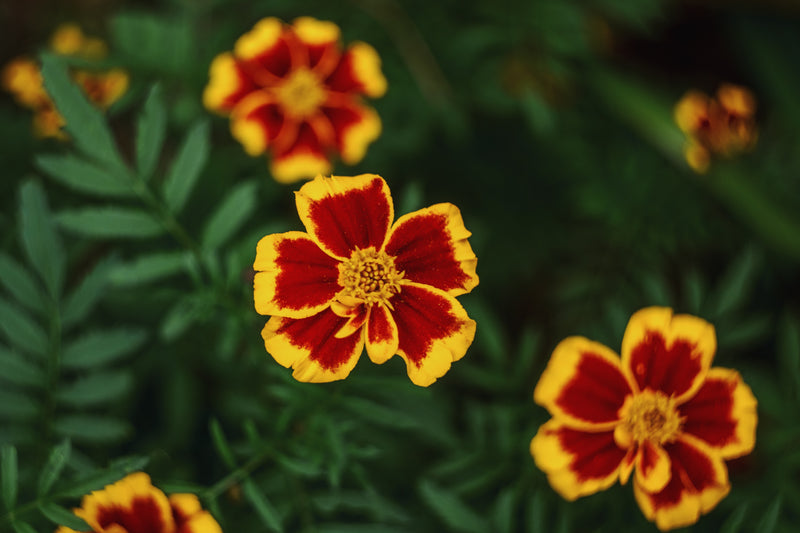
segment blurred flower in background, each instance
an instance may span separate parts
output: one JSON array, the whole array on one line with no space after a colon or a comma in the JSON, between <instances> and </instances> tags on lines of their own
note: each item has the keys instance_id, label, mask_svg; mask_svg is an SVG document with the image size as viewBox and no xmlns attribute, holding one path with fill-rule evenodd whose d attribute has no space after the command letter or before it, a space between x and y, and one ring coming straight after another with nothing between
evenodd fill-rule
<instances>
[{"instance_id":1,"label":"blurred flower in background","mask_svg":"<svg viewBox=\"0 0 800 533\"><path fill-rule=\"evenodd\" d=\"M686 160L695 171L702 173L706 172L710 164L711 155L733 156L749 149L755 145L757 138L755 119L756 104L755 99L749 90L735 85L724 84L718 89L716 98L712 98L704 93L694 90L687 92L675 107L674 114L675 120L679 127L687 136L688 140L685 150Z\"/></svg>"},{"instance_id":2,"label":"blurred flower in background","mask_svg":"<svg viewBox=\"0 0 800 533\"><path fill-rule=\"evenodd\" d=\"M308 233L296 232L268 235L259 241L254 266L256 273L254 288L255 309L261 314L272 315L262 332L267 350L282 366L294 368L294 377L301 381L322 382L343 379L350 373L365 347L372 361L380 365L398 353L406 362L409 378L417 385L428 386L448 371L452 362L462 358L473 341L476 325L455 297L469 292L477 285L476 258L467 239L471 234L465 227L458 207L444 202L403 216L392 225L394 209L388 186L380 176L368 174L354 177L318 177L295 193L298 211Z\"/></svg>"},{"instance_id":3,"label":"blurred flower in background","mask_svg":"<svg viewBox=\"0 0 800 533\"><path fill-rule=\"evenodd\" d=\"M159 489L153 486L148 475L140 471L129 475L119 481L91 494L84 496L81 507L73 511L92 528L90 533L221 533L222 530L211 514L201 508L198 498L193 494L174 494L168 497ZM56 533L82 533L63 526L56 530Z\"/></svg>"},{"instance_id":4,"label":"blurred flower in background","mask_svg":"<svg viewBox=\"0 0 800 533\"><path fill-rule=\"evenodd\" d=\"M43 138L50 137L66 140L67 136L62 129L65 124L63 117L59 114L44 87L39 64L30 58L22 57L13 60L6 65L2 73L2 86L8 91L12 93L19 104L34 111L33 127L36 135ZM97 71L82 68L73 70L73 77L92 103L102 109L107 109L127 91L129 81L128 74L120 69ZM107 56L107 48L103 40L85 36L80 28L73 24L62 24L51 37L50 49L57 54L76 57L86 61L99 61Z\"/></svg>"},{"instance_id":5,"label":"blurred flower in background","mask_svg":"<svg viewBox=\"0 0 800 533\"><path fill-rule=\"evenodd\" d=\"M379 97L385 93L387 84L380 67L380 59L374 48L363 42L353 43L343 51L339 42L340 30L334 23L307 17L298 18L289 26L272 17L259 21L252 30L238 39L233 51L219 54L211 64L209 82L204 93L204 104L210 110L231 117L231 131L250 155L256 156L268 151L272 155L270 170L276 181L287 183L331 172L330 154L337 153L346 164L355 164L363 158L369 144L381 134L381 121L373 109L362 104L360 96Z\"/></svg>"},{"instance_id":6,"label":"blurred flower in background","mask_svg":"<svg viewBox=\"0 0 800 533\"><path fill-rule=\"evenodd\" d=\"M754 447L757 418L755 397L736 371L710 366L717 347L714 326L694 316L673 314L671 309L654 307L641 310L631 317L622 340L622 360L605 346L582 337L568 337L557 346L533 393L535 401L548 409L553 418L541 427L531 443L531 452L539 468L546 472L553 488L569 501L608 488L617 480L626 483L635 466L634 494L645 516L663 530L689 525L713 508L731 490L725 460L748 454Z\"/></svg>"}]
</instances>

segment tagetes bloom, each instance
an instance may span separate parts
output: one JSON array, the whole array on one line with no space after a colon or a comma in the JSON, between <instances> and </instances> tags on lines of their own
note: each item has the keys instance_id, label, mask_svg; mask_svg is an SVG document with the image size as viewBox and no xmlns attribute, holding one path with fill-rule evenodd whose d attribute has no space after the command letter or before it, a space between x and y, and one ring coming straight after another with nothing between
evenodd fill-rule
<instances>
[{"instance_id":1,"label":"tagetes bloom","mask_svg":"<svg viewBox=\"0 0 800 533\"><path fill-rule=\"evenodd\" d=\"M40 66L36 61L26 57L22 57L13 60L5 66L2 72L2 87L12 93L19 104L34 111L33 128L37 136L63 139L67 137L62 128L65 124L63 117L59 114L44 87ZM103 72L78 69L72 72L73 78L93 103L101 109L106 109L119 99L127 90L129 80L127 73L119 69L113 69ZM53 52L62 55L75 56L88 60L97 60L105 57L107 50L104 42L98 39L85 36L78 26L71 24L64 24L58 28L51 38L50 45Z\"/></svg>"},{"instance_id":2,"label":"tagetes bloom","mask_svg":"<svg viewBox=\"0 0 800 533\"><path fill-rule=\"evenodd\" d=\"M676 105L674 113L676 123L688 138L685 152L686 160L695 171L702 173L709 168L712 153L727 157L743 152L753 147L757 139L755 120L756 103L752 93L744 88L729 84L723 84L718 90L716 98L712 98L699 91L689 91Z\"/></svg>"},{"instance_id":3,"label":"tagetes bloom","mask_svg":"<svg viewBox=\"0 0 800 533\"><path fill-rule=\"evenodd\" d=\"M354 177L318 177L296 192L297 209L307 233L295 231L263 237L257 245L254 288L255 309L261 314L272 315L262 332L266 349L282 366L294 368L293 376L300 381L326 382L345 378L351 372L365 346L370 360L380 365L397 353L405 360L409 377L416 385L427 386L446 373L452 362L462 358L473 340L476 326L455 297L469 292L478 284L477 259L467 240L471 233L465 228L459 209L450 203L441 203L400 217L393 225L394 211L389 189L381 176L367 174Z\"/></svg>"},{"instance_id":4,"label":"tagetes bloom","mask_svg":"<svg viewBox=\"0 0 800 533\"><path fill-rule=\"evenodd\" d=\"M632 316L623 337L621 359L605 346L582 337L568 337L557 346L534 392L535 401L548 409L553 419L542 425L531 443L531 452L538 466L546 473L553 488L569 501L607 488L617 481L626 483L635 467L634 494L645 516L664 531L696 522L701 514L709 512L730 490L725 460L745 455L754 448L757 418L755 397L735 370L710 366L717 346L713 325L690 315L673 315L671 309L654 307L641 310Z\"/></svg>"},{"instance_id":5,"label":"tagetes bloom","mask_svg":"<svg viewBox=\"0 0 800 533\"><path fill-rule=\"evenodd\" d=\"M362 103L362 96L379 97L385 93L387 84L380 67L380 59L374 48L364 42L356 42L343 50L340 43L340 30L334 23L307 17L298 18L289 26L272 17L260 20L252 30L238 39L232 52L219 54L210 65L210 81L204 92L204 104L208 109L231 118L231 132L241 143L248 154L255 156L271 152L270 171L277 181L287 183L331 172L330 156L336 152L346 164L355 164L363 158L369 144L381 134L381 123L376 111Z\"/></svg>"},{"instance_id":6,"label":"tagetes bloom","mask_svg":"<svg viewBox=\"0 0 800 533\"><path fill-rule=\"evenodd\" d=\"M131 474L119 481L84 497L80 508L74 509L74 513L88 524L92 530L85 532L79 532L64 526L59 527L55 533L222 533L220 526L208 512L202 509L198 498L193 494L173 494L168 497L159 489L153 486L147 474L140 472Z\"/></svg>"}]
</instances>

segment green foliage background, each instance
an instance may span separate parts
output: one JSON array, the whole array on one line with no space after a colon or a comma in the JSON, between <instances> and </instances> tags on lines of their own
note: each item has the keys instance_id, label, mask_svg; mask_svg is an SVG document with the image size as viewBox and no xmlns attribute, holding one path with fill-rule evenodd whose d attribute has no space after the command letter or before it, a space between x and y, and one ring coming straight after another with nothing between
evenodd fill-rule
<instances>
[{"instance_id":1,"label":"green foliage background","mask_svg":"<svg viewBox=\"0 0 800 533\"><path fill-rule=\"evenodd\" d=\"M499 0L470 2L406 0L42 0L0 4L0 60L40 52L57 24L72 20L110 43L108 64L127 68L133 83L127 95L104 117L70 83L63 58L42 55L46 85L67 120L72 142L37 141L30 133L31 114L0 95L0 437L0 531L49 532L59 523L82 529L69 511L83 494L143 468L164 491L196 491L226 531L275 531L321 533L655 531L642 516L627 485L567 504L554 493L529 456L528 443L548 414L532 402L532 391L554 345L565 336L580 333L618 350L627 319L638 308L662 304L713 322L720 342L715 365L739 369L759 400L758 439L753 455L729 463L732 493L688 531L793 532L800 518L800 276L800 68L800 5L791 0ZM336 166L335 174L379 173L392 187L398 215L444 200L459 205L472 236L482 283L462 301L478 324L477 338L464 359L428 390L412 386L398 357L379 368L364 358L346 381L323 385L299 384L265 352L259 333L266 319L253 311L251 267L259 237L299 228L292 190L271 180L263 158L249 158L229 134L227 120L205 113L200 99L210 61L265 15L289 20L302 15L335 21L347 42L362 39L378 49L389 84L387 96L374 102L385 131L357 167ZM724 81L748 86L758 98L759 142L754 152L714 164L706 177L693 174L682 160L683 138L671 121L672 106L690 87L712 92Z\"/></svg>"}]
</instances>

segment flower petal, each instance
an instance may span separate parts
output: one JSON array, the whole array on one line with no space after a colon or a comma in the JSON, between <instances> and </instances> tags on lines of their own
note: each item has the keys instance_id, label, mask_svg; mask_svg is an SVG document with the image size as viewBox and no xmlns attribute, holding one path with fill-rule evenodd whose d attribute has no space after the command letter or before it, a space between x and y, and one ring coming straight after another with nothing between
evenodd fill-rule
<instances>
[{"instance_id":1,"label":"flower petal","mask_svg":"<svg viewBox=\"0 0 800 533\"><path fill-rule=\"evenodd\" d=\"M398 271L404 272L405 279L415 282L429 285L445 291L454 296L470 292L478 283L476 271L477 259L467 239L472 234L465 228L459 209L452 204L442 203L404 215L397 220L391 229L385 249L386 253L395 258L395 265Z\"/></svg>"},{"instance_id":2,"label":"flower petal","mask_svg":"<svg viewBox=\"0 0 800 533\"><path fill-rule=\"evenodd\" d=\"M429 286L402 281L401 291L389 300L393 308L392 316L397 326L399 341L397 353L406 361L408 375L412 382L420 386L429 386L448 371L452 362L462 358L474 339L476 325L456 299L444 292Z\"/></svg>"},{"instance_id":3,"label":"flower petal","mask_svg":"<svg viewBox=\"0 0 800 533\"><path fill-rule=\"evenodd\" d=\"M242 99L233 109L231 115L231 133L243 146L246 152L252 156L257 156L263 153L284 131L289 125L284 113L269 94L263 91L257 91L251 93Z\"/></svg>"},{"instance_id":4,"label":"flower petal","mask_svg":"<svg viewBox=\"0 0 800 533\"><path fill-rule=\"evenodd\" d=\"M620 368L619 359L612 351L603 345L582 337L573 336L566 339L557 345L534 391L534 400L546 408L553 415L576 429L603 430L612 430L619 420L619 410L623 405L626 397L631 394L631 387Z\"/></svg>"},{"instance_id":5,"label":"flower petal","mask_svg":"<svg viewBox=\"0 0 800 533\"><path fill-rule=\"evenodd\" d=\"M702 319L687 315L673 315L670 308L651 307L639 311L632 316L625 331L622 344L622 368L632 376L640 391L648 388L675 397L678 404L682 403L692 396L702 384L716 351L716 338L713 326Z\"/></svg>"},{"instance_id":6,"label":"flower petal","mask_svg":"<svg viewBox=\"0 0 800 533\"><path fill-rule=\"evenodd\" d=\"M220 526L212 516L206 511L202 510L198 497L193 494L174 494L169 496L169 500L172 510L176 526L176 533L222 533Z\"/></svg>"},{"instance_id":7,"label":"flower petal","mask_svg":"<svg viewBox=\"0 0 800 533\"><path fill-rule=\"evenodd\" d=\"M381 364L385 362L397 353L399 344L398 328L389 310L385 305L379 304L375 304L371 306L367 322L366 335L366 347L368 355L373 362L377 364Z\"/></svg>"},{"instance_id":8,"label":"flower petal","mask_svg":"<svg viewBox=\"0 0 800 533\"><path fill-rule=\"evenodd\" d=\"M317 313L329 305L341 288L338 284L338 261L323 252L307 234L297 231L280 234L267 235L258 242L256 256L253 268L257 271L254 280L254 300L256 311L264 315L276 315L293 318L305 318Z\"/></svg>"},{"instance_id":9,"label":"flower petal","mask_svg":"<svg viewBox=\"0 0 800 533\"><path fill-rule=\"evenodd\" d=\"M370 174L363 174L355 177L344 177L332 176L328 178L319 176L302 187L296 194L296 202L299 215L309 234L313 236L324 250L336 257L347 259L354 250L373 247L377 250L381 249L393 217L393 205L388 186L381 176Z\"/></svg>"},{"instance_id":10,"label":"flower petal","mask_svg":"<svg viewBox=\"0 0 800 533\"><path fill-rule=\"evenodd\" d=\"M294 368L293 377L299 381L308 382L326 382L344 379L354 367L364 347L363 335L357 333L345 338L337 338L336 334L346 323L349 319L338 316L328 308L308 318L295 319L273 316L263 328L262 333L266 349L278 363L285 367Z\"/></svg>"},{"instance_id":11,"label":"flower petal","mask_svg":"<svg viewBox=\"0 0 800 533\"><path fill-rule=\"evenodd\" d=\"M700 440L683 434L679 439L663 446L671 459L671 473L669 482L661 491L653 493L648 492L636 482L634 486L634 493L637 501L645 516L651 521L655 521L658 528L663 531L695 523L701 515L711 510L730 490L726 467L723 460Z\"/></svg>"},{"instance_id":12,"label":"flower petal","mask_svg":"<svg viewBox=\"0 0 800 533\"><path fill-rule=\"evenodd\" d=\"M81 518L95 531L115 531L114 524L120 526L125 531L153 531L157 532L174 530L174 521L169 503L163 492L152 485L147 474L139 472L130 475L115 483L107 486L102 490L93 492L83 498L81 509L75 509L75 514Z\"/></svg>"},{"instance_id":13,"label":"flower petal","mask_svg":"<svg viewBox=\"0 0 800 533\"><path fill-rule=\"evenodd\" d=\"M12 93L19 104L32 109L36 109L44 105L51 106L51 101L44 88L43 81L39 65L35 62L25 57L20 57L6 64L0 76L0 80L4 89Z\"/></svg>"},{"instance_id":14,"label":"flower petal","mask_svg":"<svg viewBox=\"0 0 800 533\"><path fill-rule=\"evenodd\" d=\"M549 481L554 490L567 500L571 501L607 488L617 480L623 459L626 455L626 450L621 449L616 445L611 431L595 433L581 431L568 427L563 422L552 419L540 427L538 433L531 441L530 450L537 466L546 473Z\"/></svg>"},{"instance_id":15,"label":"flower petal","mask_svg":"<svg viewBox=\"0 0 800 533\"><path fill-rule=\"evenodd\" d=\"M734 370L717 367L709 370L705 382L695 395L678 409L685 420L681 430L702 440L720 454L725 459L731 459L749 453L754 448L757 419L757 403L749 387L743 382L739 373Z\"/></svg>"},{"instance_id":16,"label":"flower petal","mask_svg":"<svg viewBox=\"0 0 800 533\"><path fill-rule=\"evenodd\" d=\"M294 20L292 26L295 35L302 43L307 52L307 67L312 70L321 78L327 77L339 63L341 54L338 43L341 35L339 27L332 22L319 20L306 16Z\"/></svg>"},{"instance_id":17,"label":"flower petal","mask_svg":"<svg viewBox=\"0 0 800 533\"><path fill-rule=\"evenodd\" d=\"M374 98L383 96L387 88L387 82L381 70L381 60L375 49L367 43L357 42L351 45L342 56L341 61L332 75L328 78L327 83L329 90L346 93L359 92Z\"/></svg>"},{"instance_id":18,"label":"flower petal","mask_svg":"<svg viewBox=\"0 0 800 533\"><path fill-rule=\"evenodd\" d=\"M268 17L258 21L251 31L241 36L236 42L234 48L234 54L250 77L260 86L271 86L289 73L293 66L292 50L284 37L284 25L278 18Z\"/></svg>"},{"instance_id":19,"label":"flower petal","mask_svg":"<svg viewBox=\"0 0 800 533\"><path fill-rule=\"evenodd\" d=\"M226 52L215 57L209 68L209 84L204 88L203 99L204 106L209 110L223 114L228 114L247 95L256 89L252 81L235 59L232 53Z\"/></svg>"},{"instance_id":20,"label":"flower petal","mask_svg":"<svg viewBox=\"0 0 800 533\"><path fill-rule=\"evenodd\" d=\"M84 71L79 71L75 72L74 77L75 81L80 85L91 102L102 109L106 109L119 99L127 90L129 82L129 78L127 73L120 69L113 69L109 71L100 73Z\"/></svg>"},{"instance_id":21,"label":"flower petal","mask_svg":"<svg viewBox=\"0 0 800 533\"><path fill-rule=\"evenodd\" d=\"M347 164L355 164L362 160L370 144L380 136L382 127L378 114L370 107L359 105L349 100L346 104L334 106L323 106L322 111L329 120L334 131L336 148L341 155L342 160Z\"/></svg>"},{"instance_id":22,"label":"flower petal","mask_svg":"<svg viewBox=\"0 0 800 533\"><path fill-rule=\"evenodd\" d=\"M648 492L657 492L663 489L670 480L671 470L671 462L669 456L666 452L660 445L647 441L643 441L638 447L636 466L635 482Z\"/></svg>"},{"instance_id":23,"label":"flower petal","mask_svg":"<svg viewBox=\"0 0 800 533\"><path fill-rule=\"evenodd\" d=\"M309 123L304 121L300 125L295 142L287 150L281 153L276 153L271 162L270 170L275 180L281 183L291 183L302 179L329 172L331 166L317 135Z\"/></svg>"}]
</instances>

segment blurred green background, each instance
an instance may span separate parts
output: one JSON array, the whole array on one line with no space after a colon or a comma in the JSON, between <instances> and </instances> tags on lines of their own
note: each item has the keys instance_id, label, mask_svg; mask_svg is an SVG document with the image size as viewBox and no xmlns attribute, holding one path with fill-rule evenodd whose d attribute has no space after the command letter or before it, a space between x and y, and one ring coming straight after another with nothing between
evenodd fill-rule
<instances>
[{"instance_id":1,"label":"blurred green background","mask_svg":"<svg viewBox=\"0 0 800 533\"><path fill-rule=\"evenodd\" d=\"M795 0L496 0L492 1L354 0L347 2L290 0L9 0L0 4L0 63L42 51L59 23L72 22L109 43L108 64L129 70L131 89L107 114L122 173L133 171L137 129L146 100L165 122L166 132L155 175L137 194L88 191L76 184L95 145L36 140L30 130L31 115L4 92L0 97L0 436L5 466L16 450L15 490L4 484L0 532L25 524L46 533L80 495L141 468L165 491L196 491L225 530L335 533L652 531L625 485L568 504L555 494L530 457L528 443L548 414L532 402L533 389L554 345L567 335L585 335L618 351L628 317L643 306L666 305L713 322L720 342L714 365L739 369L760 402L755 453L729 463L732 492L717 508L685 531L795 532L800 516L800 157L800 4ZM200 103L210 61L266 15L289 21L304 14L339 24L345 42L365 40L379 51L390 90L373 104L383 121L383 133L355 168L337 164L335 174L379 173L391 186L398 215L445 200L460 206L477 257L481 284L461 301L478 324L477 338L465 357L428 390L412 386L398 357L379 367L363 359L346 381L323 385L298 383L264 351L259 332L266 319L252 310L252 264L257 240L265 234L300 229L291 187L273 182L263 158L249 158L229 133L227 120L209 115ZM672 107L689 88L712 93L725 81L748 87L757 99L758 144L750 153L714 161L706 176L693 173L683 160L684 137L672 122ZM159 189L183 151L196 163L197 181L187 185L184 205L164 206ZM100 229L79 215L98 208L135 217ZM51 489L36 492L51 458L66 451L69 459ZM52 169L53 160L78 161L72 181ZM138 217L147 217L150 230L127 231Z\"/></svg>"}]
</instances>

